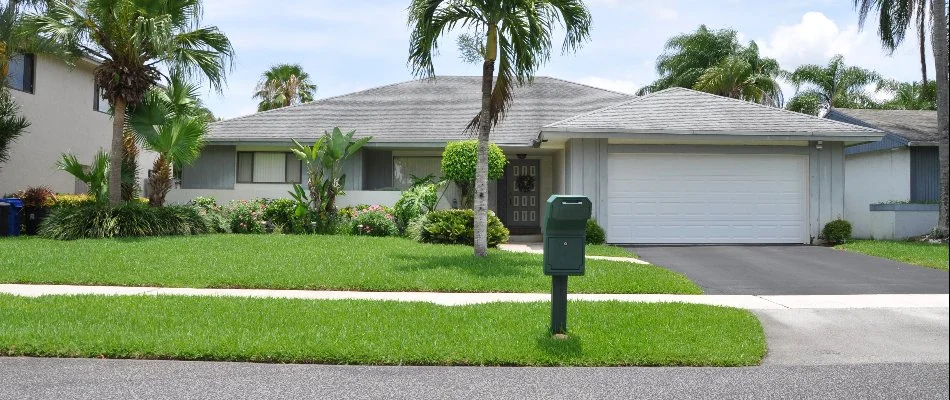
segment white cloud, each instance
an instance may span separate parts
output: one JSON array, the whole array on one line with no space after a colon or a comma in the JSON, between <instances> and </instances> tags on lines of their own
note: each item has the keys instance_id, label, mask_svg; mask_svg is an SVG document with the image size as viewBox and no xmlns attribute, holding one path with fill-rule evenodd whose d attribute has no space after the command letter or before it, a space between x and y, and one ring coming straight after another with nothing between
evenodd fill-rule
<instances>
[{"instance_id":1,"label":"white cloud","mask_svg":"<svg viewBox=\"0 0 950 400\"><path fill-rule=\"evenodd\" d=\"M595 76L588 76L579 79L578 82L591 86L616 91L625 93L634 94L641 86L643 86L632 80L618 79L612 79Z\"/></svg>"},{"instance_id":2,"label":"white cloud","mask_svg":"<svg viewBox=\"0 0 950 400\"><path fill-rule=\"evenodd\" d=\"M763 55L777 59L779 63L787 67L807 63L814 63L823 64L835 54L843 54L846 58L865 48L868 41L873 42L874 38L870 36L868 32L860 32L856 25L849 26L843 29L839 27L837 23L820 12L807 12L802 17L799 24L780 26L774 30L769 39L758 41Z\"/></svg>"}]
</instances>

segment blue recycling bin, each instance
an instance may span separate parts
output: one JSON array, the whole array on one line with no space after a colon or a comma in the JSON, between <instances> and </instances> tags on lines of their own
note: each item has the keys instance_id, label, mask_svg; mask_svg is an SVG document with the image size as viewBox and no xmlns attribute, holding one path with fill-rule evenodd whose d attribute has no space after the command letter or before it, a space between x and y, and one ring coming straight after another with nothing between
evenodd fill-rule
<instances>
[{"instance_id":1,"label":"blue recycling bin","mask_svg":"<svg viewBox=\"0 0 950 400\"><path fill-rule=\"evenodd\" d=\"M22 200L17 198L0 198L0 202L2 202L10 204L9 213L7 220L7 226L0 227L0 230L4 230L7 236L18 236L20 233L21 221L21 217L23 206Z\"/></svg>"}]
</instances>

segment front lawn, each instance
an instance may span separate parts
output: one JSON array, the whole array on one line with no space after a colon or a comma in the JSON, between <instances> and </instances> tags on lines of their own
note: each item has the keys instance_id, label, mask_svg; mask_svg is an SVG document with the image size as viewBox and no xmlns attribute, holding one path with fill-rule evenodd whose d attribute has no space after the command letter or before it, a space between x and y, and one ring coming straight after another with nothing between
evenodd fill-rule
<instances>
[{"instance_id":1,"label":"front lawn","mask_svg":"<svg viewBox=\"0 0 950 400\"><path fill-rule=\"evenodd\" d=\"M746 310L702 305L670 303L645 304L610 302L570 302L568 320L569 340L554 340L548 332L550 311L548 303L497 303L450 307L419 303L158 296L51 296L30 298L0 295L0 356L87 357L390 365L617 366L621 365L706 366L758 365L766 350L763 331L756 317Z\"/></svg>"},{"instance_id":2,"label":"front lawn","mask_svg":"<svg viewBox=\"0 0 950 400\"><path fill-rule=\"evenodd\" d=\"M475 259L469 246L419 244L407 239L352 236L290 235L204 235L185 237L162 237L127 239L92 239L61 241L25 237L0 239L0 283L28 283L219 288L254 288L383 291L496 292L549 292L551 280L542 274L542 255L493 251L487 259ZM699 294L702 290L682 275L656 266L598 260L587 260L587 276L570 279L570 290L575 293L658 293Z\"/></svg>"},{"instance_id":3,"label":"front lawn","mask_svg":"<svg viewBox=\"0 0 950 400\"><path fill-rule=\"evenodd\" d=\"M950 258L947 244L934 244L922 242L871 240L859 240L836 246L834 248L893 260L947 271Z\"/></svg>"},{"instance_id":4,"label":"front lawn","mask_svg":"<svg viewBox=\"0 0 950 400\"><path fill-rule=\"evenodd\" d=\"M632 251L625 248L616 246L603 244L604 245L592 245L588 244L585 249L585 254L589 256L604 256L615 257L638 258L637 254Z\"/></svg>"}]
</instances>

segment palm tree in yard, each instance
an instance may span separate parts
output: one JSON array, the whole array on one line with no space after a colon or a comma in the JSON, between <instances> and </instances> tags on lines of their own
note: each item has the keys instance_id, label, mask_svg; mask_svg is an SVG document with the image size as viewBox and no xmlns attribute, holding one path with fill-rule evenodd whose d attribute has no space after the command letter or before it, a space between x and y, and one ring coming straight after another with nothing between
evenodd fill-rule
<instances>
[{"instance_id":1,"label":"palm tree in yard","mask_svg":"<svg viewBox=\"0 0 950 400\"><path fill-rule=\"evenodd\" d=\"M868 85L878 82L881 78L879 74L873 71L854 66L847 66L841 55L835 55L826 66L811 64L802 65L787 75L788 80L793 84L796 90L796 94L789 102L787 108L794 111L816 114L817 110L810 107L804 107L805 104L814 105L827 109L832 107L845 108L865 108L874 107L876 103L865 90ZM798 91L803 87L807 88L803 91Z\"/></svg>"},{"instance_id":2,"label":"palm tree in yard","mask_svg":"<svg viewBox=\"0 0 950 400\"><path fill-rule=\"evenodd\" d=\"M927 9L929 8L931 39L932 49L935 61L936 99L936 105L938 121L938 147L940 166L940 201L938 222L935 233L943 237L948 236L948 224L950 217L948 210L948 194L950 194L950 146L948 142L950 127L950 81L948 61L948 19L948 6L946 0L855 0L854 4L859 12L859 22L863 25L868 15L874 12L878 13L879 21L878 33L884 48L892 52L899 46L912 22L917 30L919 42L922 79L926 84L925 41L925 33L927 26Z\"/></svg>"},{"instance_id":3,"label":"palm tree in yard","mask_svg":"<svg viewBox=\"0 0 950 400\"><path fill-rule=\"evenodd\" d=\"M409 10L409 22L411 29L409 64L416 76L431 77L435 74L432 59L438 48L438 40L448 31L458 27L466 30L463 42L470 44L468 51L482 57L481 110L469 125L469 130L476 130L478 139L474 205L475 211L475 236L474 251L476 256L487 256L488 150L490 130L501 119L511 102L514 87L529 82L538 68L550 58L554 25L560 23L566 32L562 52L575 51L588 38L592 18L582 0L412 0ZM498 65L497 78L495 74L496 61Z\"/></svg>"},{"instance_id":4,"label":"palm tree in yard","mask_svg":"<svg viewBox=\"0 0 950 400\"><path fill-rule=\"evenodd\" d=\"M297 64L281 64L272 67L263 73L255 91L254 98L259 99L258 111L264 111L313 101L317 86L313 84L308 73L304 72L301 66Z\"/></svg>"},{"instance_id":5,"label":"palm tree in yard","mask_svg":"<svg viewBox=\"0 0 950 400\"><path fill-rule=\"evenodd\" d=\"M113 111L113 127L110 160L110 165L121 165L123 154L123 131L127 109L141 102L146 93L159 79L162 65L169 70L183 70L187 75L205 77L216 90L220 90L234 52L227 37L215 27L201 27L202 6L200 0L62 0L49 3L42 14L29 16L26 22L31 31L61 43L85 47L103 60L95 72L95 81L111 104ZM112 168L109 172L109 203L114 204L120 203L122 168Z\"/></svg>"},{"instance_id":6,"label":"palm tree in yard","mask_svg":"<svg viewBox=\"0 0 950 400\"><path fill-rule=\"evenodd\" d=\"M656 72L660 77L651 84L640 89L636 94L641 95L673 87L693 88L707 69L720 64L727 58L741 52L742 46L738 40L738 33L732 29L712 30L701 24L695 32L677 35L671 38L666 42L664 52L656 60Z\"/></svg>"},{"instance_id":7,"label":"palm tree in yard","mask_svg":"<svg viewBox=\"0 0 950 400\"><path fill-rule=\"evenodd\" d=\"M775 78L781 74L781 70L777 62L770 58L760 58L757 45L753 42L738 54L728 56L717 64L705 70L694 85L694 89L727 97L778 107L783 103L781 87Z\"/></svg>"},{"instance_id":8,"label":"palm tree in yard","mask_svg":"<svg viewBox=\"0 0 950 400\"><path fill-rule=\"evenodd\" d=\"M179 74L173 73L163 88L155 86L146 93L142 101L129 110L128 123L138 140L143 143L143 147L158 154L152 168L153 174L149 179L149 204L153 206L162 206L166 195L172 186L172 165L188 165L198 158L203 144L203 137L207 130L208 121L203 108L198 100L199 86L188 82Z\"/></svg>"}]
</instances>

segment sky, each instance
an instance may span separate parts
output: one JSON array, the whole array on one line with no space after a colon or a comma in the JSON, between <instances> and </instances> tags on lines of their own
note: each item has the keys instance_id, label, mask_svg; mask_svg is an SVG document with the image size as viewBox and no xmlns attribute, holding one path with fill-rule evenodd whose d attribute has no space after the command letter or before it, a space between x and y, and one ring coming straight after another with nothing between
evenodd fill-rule
<instances>
[{"instance_id":1,"label":"sky","mask_svg":"<svg viewBox=\"0 0 950 400\"><path fill-rule=\"evenodd\" d=\"M631 93L656 79L655 62L669 36L694 31L702 23L713 29L731 28L737 31L744 42L755 40L763 56L775 58L785 70L791 70L802 64L825 64L835 53L844 55L846 63L876 70L888 78L906 81L920 81L920 71L915 34L908 34L908 40L891 56L882 50L876 35L877 25L871 19L862 31L851 0L586 0L593 20L590 40L576 53L560 54L561 35L555 37L555 52L547 63L539 69L537 76L551 76L613 90ZM257 102L251 97L261 74L272 65L282 63L300 63L318 87L317 99L335 96L375 87L415 79L408 65L409 33L406 9L410 0L206 0L202 24L218 26L229 37L236 52L232 71L221 94L208 89L202 99L218 117L229 118L255 113ZM466 63L460 58L453 33L442 40L434 62L436 75L479 75L481 66ZM933 78L933 62L928 43L928 75ZM784 84L785 98L794 96L794 87Z\"/></svg>"}]
</instances>

